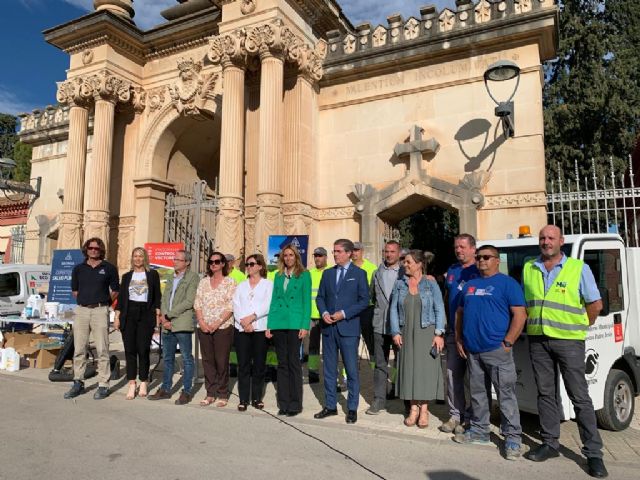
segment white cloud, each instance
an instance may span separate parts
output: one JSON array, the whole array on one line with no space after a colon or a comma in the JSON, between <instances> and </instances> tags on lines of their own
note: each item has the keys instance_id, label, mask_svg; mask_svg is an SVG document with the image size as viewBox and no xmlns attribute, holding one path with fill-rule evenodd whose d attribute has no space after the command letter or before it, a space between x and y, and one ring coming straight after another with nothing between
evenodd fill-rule
<instances>
[{"instance_id":1,"label":"white cloud","mask_svg":"<svg viewBox=\"0 0 640 480\"><path fill-rule=\"evenodd\" d=\"M133 4L135 12L134 20L137 26L144 30L148 29L165 21L160 14L161 11L177 4L176 0L135 0ZM88 12L94 11L93 0L62 0L68 3ZM24 1L35 1L33 0L21 0Z\"/></svg>"},{"instance_id":2,"label":"white cloud","mask_svg":"<svg viewBox=\"0 0 640 480\"><path fill-rule=\"evenodd\" d=\"M411 16L419 17L419 9L427 3L433 3L440 10L445 7L455 8L455 0L408 0L337 0L345 13L354 25L367 21L375 25L381 23L385 25L387 16L396 13L401 13L405 19ZM162 10L178 4L177 0L134 0L135 15L134 20L141 29L146 30L165 21L160 14ZM88 12L94 11L93 0L62 0L68 3ZM43 0L19 0L26 5L37 4Z\"/></svg>"},{"instance_id":3,"label":"white cloud","mask_svg":"<svg viewBox=\"0 0 640 480\"><path fill-rule=\"evenodd\" d=\"M14 93L8 90L5 86L0 84L0 113L15 115L22 113L31 112L36 106L30 103L23 101Z\"/></svg>"},{"instance_id":4,"label":"white cloud","mask_svg":"<svg viewBox=\"0 0 640 480\"><path fill-rule=\"evenodd\" d=\"M440 12L444 7L455 8L455 0L348 0L337 0L345 13L354 25L368 21L374 25L381 24L387 25L387 17L392 14L401 13L405 19L411 16L419 18L420 14L420 7L430 3L435 5Z\"/></svg>"}]
</instances>

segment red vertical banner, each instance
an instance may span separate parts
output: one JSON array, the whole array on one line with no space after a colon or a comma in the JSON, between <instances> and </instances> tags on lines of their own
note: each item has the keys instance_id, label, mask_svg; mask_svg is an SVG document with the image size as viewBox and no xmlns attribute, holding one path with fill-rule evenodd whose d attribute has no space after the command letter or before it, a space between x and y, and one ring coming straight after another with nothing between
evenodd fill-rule
<instances>
[{"instance_id":1,"label":"red vertical banner","mask_svg":"<svg viewBox=\"0 0 640 480\"><path fill-rule=\"evenodd\" d=\"M180 242L178 243L145 243L145 249L148 253L150 265L153 269L157 270L160 276L161 282L161 289L164 293L164 287L169 276L173 275L174 270L173 266L174 264L173 259L176 252L184 249L184 244Z\"/></svg>"}]
</instances>

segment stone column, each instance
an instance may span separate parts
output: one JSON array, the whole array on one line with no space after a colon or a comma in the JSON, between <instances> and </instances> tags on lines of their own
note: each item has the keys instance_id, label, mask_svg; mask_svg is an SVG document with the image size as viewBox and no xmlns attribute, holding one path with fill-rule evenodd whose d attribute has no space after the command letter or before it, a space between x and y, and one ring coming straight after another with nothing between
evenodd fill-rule
<instances>
[{"instance_id":1,"label":"stone column","mask_svg":"<svg viewBox=\"0 0 640 480\"><path fill-rule=\"evenodd\" d=\"M94 127L91 162L86 177L91 181L91 186L88 190L89 195L86 202L85 229L85 238L98 237L104 240L108 250L110 212L111 168L113 152L113 147L115 108L118 102L127 103L131 98L131 84L107 71L103 71L91 77L88 81L92 87L95 100Z\"/></svg>"},{"instance_id":2,"label":"stone column","mask_svg":"<svg viewBox=\"0 0 640 480\"><path fill-rule=\"evenodd\" d=\"M219 213L217 218L215 242L217 250L227 253L231 253L238 258L243 254L244 244L244 230L243 226L244 200L243 194L245 125L244 119L245 111L245 71L243 66L231 61L224 61L223 66L223 77L224 93L222 107L222 115L219 182Z\"/></svg>"},{"instance_id":3,"label":"stone column","mask_svg":"<svg viewBox=\"0 0 640 480\"><path fill-rule=\"evenodd\" d=\"M284 122L285 126L282 157L283 161L282 170L287 173L283 183L284 205L284 221L286 234L309 234L310 226L312 221L310 215L314 182L313 173L313 160L315 156L315 146L313 136L313 120L315 91L314 80L301 71L293 78L288 79L289 87L285 92L284 101Z\"/></svg>"},{"instance_id":4,"label":"stone column","mask_svg":"<svg viewBox=\"0 0 640 480\"><path fill-rule=\"evenodd\" d=\"M83 221L83 210L85 169L87 149L88 121L88 108L75 104L70 107L69 118L69 133L64 188L64 194L63 207L60 220L60 226L58 248L63 249L75 249L80 248L82 240L81 230Z\"/></svg>"},{"instance_id":5,"label":"stone column","mask_svg":"<svg viewBox=\"0 0 640 480\"><path fill-rule=\"evenodd\" d=\"M284 62L282 56L267 49L261 49L260 120L259 147L259 170L255 235L256 249L264 254L268 251L268 235L284 233L284 225L282 213L282 189L280 180L282 173L279 162L283 129L282 123Z\"/></svg>"},{"instance_id":6,"label":"stone column","mask_svg":"<svg viewBox=\"0 0 640 480\"><path fill-rule=\"evenodd\" d=\"M94 126L94 132L92 150L92 159L87 177L91 183L88 193L85 222L85 238L100 237L107 245L109 237L109 206L110 186L115 105L115 99L98 98L95 103Z\"/></svg>"}]
</instances>

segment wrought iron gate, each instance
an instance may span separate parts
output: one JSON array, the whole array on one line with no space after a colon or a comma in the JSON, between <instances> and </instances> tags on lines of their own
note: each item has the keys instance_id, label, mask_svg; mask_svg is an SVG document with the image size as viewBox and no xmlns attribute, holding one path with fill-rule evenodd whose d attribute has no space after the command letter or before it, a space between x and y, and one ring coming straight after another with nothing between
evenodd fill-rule
<instances>
[{"instance_id":1,"label":"wrought iron gate","mask_svg":"<svg viewBox=\"0 0 640 480\"><path fill-rule=\"evenodd\" d=\"M214 238L218 205L217 193L210 189L205 181L199 181L191 184L182 185L177 187L174 193L168 194L166 200L164 238L165 242L183 242L186 250L193 254L192 269L199 273L206 271L206 263L209 253L214 249Z\"/></svg>"},{"instance_id":2,"label":"wrought iron gate","mask_svg":"<svg viewBox=\"0 0 640 480\"><path fill-rule=\"evenodd\" d=\"M593 160L591 178L580 179L577 162L574 171L574 179L560 178L552 181L550 191L547 196L549 223L560 226L565 234L602 233L618 233L625 241L628 246L639 247L638 216L640 212L640 187L635 186L633 167L630 157L628 172L616 176L612 161L608 175L598 178Z\"/></svg>"},{"instance_id":3,"label":"wrought iron gate","mask_svg":"<svg viewBox=\"0 0 640 480\"><path fill-rule=\"evenodd\" d=\"M25 230L25 225L20 225L15 227L11 228L11 242L10 263L20 264L24 263Z\"/></svg>"}]
</instances>

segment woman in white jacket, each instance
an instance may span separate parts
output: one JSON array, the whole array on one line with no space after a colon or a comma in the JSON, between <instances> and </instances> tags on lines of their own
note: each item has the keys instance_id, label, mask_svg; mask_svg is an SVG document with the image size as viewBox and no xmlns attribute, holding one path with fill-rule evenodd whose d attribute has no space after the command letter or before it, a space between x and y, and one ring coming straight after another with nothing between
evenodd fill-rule
<instances>
[{"instance_id":1,"label":"woman in white jacket","mask_svg":"<svg viewBox=\"0 0 640 480\"><path fill-rule=\"evenodd\" d=\"M246 411L250 400L253 406L258 409L265 408L262 400L264 387L265 367L267 348L266 328L273 287L273 283L267 279L267 266L263 256L259 254L248 256L245 262L246 270L248 276L247 280L238 285L233 300L233 309L236 330L235 343L238 361L238 388L240 400L238 411Z\"/></svg>"}]
</instances>

